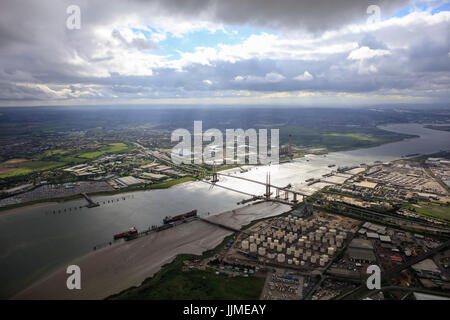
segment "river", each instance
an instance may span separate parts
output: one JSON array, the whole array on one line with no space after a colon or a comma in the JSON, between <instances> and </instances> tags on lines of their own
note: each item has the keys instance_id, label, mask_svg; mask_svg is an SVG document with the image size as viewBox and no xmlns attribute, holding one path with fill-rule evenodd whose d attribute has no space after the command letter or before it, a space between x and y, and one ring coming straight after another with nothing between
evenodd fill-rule
<instances>
[{"instance_id":1,"label":"river","mask_svg":"<svg viewBox=\"0 0 450 320\"><path fill-rule=\"evenodd\" d=\"M53 203L35 207L25 207L0 215L0 298L7 298L75 258L90 252L96 245L111 241L112 235L134 226L140 229L145 229L154 224L161 224L163 217L197 209L201 215L214 214L236 208L238 202L246 196L201 182L188 182L168 189L136 192L110 196L95 197L94 200L100 202L101 206L89 209L79 207L85 205L85 200L78 200L61 203ZM380 127L385 130L420 136L414 138L370 148L330 153L326 155L308 155L285 164L259 167L237 175L264 182L267 171L271 173L271 184L285 186L290 183L296 188L301 188L309 178L319 178L332 170L328 165L351 166L363 163L369 164L378 161L389 161L408 154L428 154L450 149L450 132L440 131L428 129L419 124L397 124ZM225 186L242 190L254 194L264 194L264 186L222 176L219 183Z\"/></svg>"}]
</instances>

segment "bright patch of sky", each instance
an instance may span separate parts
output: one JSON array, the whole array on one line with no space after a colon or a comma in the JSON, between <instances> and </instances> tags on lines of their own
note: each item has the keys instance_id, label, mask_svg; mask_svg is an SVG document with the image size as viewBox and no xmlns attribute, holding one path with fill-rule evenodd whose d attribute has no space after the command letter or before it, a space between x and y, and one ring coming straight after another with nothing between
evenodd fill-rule
<instances>
[{"instance_id":1,"label":"bright patch of sky","mask_svg":"<svg viewBox=\"0 0 450 320\"><path fill-rule=\"evenodd\" d=\"M439 0L441 1L435 1L421 2L410 5L405 7L400 10L399 10L392 15L392 17L402 17L406 16L411 13L417 11L428 11L433 14L435 14L444 11L450 11L450 1L445 1Z\"/></svg>"},{"instance_id":2,"label":"bright patch of sky","mask_svg":"<svg viewBox=\"0 0 450 320\"><path fill-rule=\"evenodd\" d=\"M152 52L163 56L167 56L169 60L175 60L181 58L180 52L194 52L197 47L207 47L214 48L220 45L235 45L243 42L252 35L265 33L266 34L276 35L278 32L272 30L257 28L259 29L246 26L237 26L235 27L228 27L212 31L208 30L192 31L180 37L170 33L166 34L165 39L157 43L158 49ZM149 31L140 29L132 29L136 33L141 33L145 35L147 39L152 39L152 33L158 31L150 27L149 28L152 32Z\"/></svg>"}]
</instances>

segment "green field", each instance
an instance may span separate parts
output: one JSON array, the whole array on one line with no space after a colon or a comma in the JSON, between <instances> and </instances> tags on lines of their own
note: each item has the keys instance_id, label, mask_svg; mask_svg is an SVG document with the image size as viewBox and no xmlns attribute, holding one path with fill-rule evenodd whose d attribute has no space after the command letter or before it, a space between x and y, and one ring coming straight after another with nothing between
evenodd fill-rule
<instances>
[{"instance_id":1,"label":"green field","mask_svg":"<svg viewBox=\"0 0 450 320\"><path fill-rule=\"evenodd\" d=\"M420 214L436 218L442 220L450 221L450 205L436 202L421 202L416 205L409 204L405 204L404 207L410 211Z\"/></svg>"},{"instance_id":2,"label":"green field","mask_svg":"<svg viewBox=\"0 0 450 320\"><path fill-rule=\"evenodd\" d=\"M358 148L362 148L371 147L386 143L398 141L408 136L389 132L375 128L349 128L341 127L332 129L322 128L312 128L287 126L280 129L280 143L283 144L288 142L288 135L292 134L292 141L294 145L302 147L315 148L325 148L329 151L337 151L348 150Z\"/></svg>"},{"instance_id":3,"label":"green field","mask_svg":"<svg viewBox=\"0 0 450 320\"><path fill-rule=\"evenodd\" d=\"M77 164L86 162L88 160L93 160L106 154L114 153L127 152L130 148L127 144L119 142L117 143L111 143L104 146L98 150L87 151L74 151L59 149L50 150L33 157L42 160L62 162Z\"/></svg>"},{"instance_id":4,"label":"green field","mask_svg":"<svg viewBox=\"0 0 450 320\"><path fill-rule=\"evenodd\" d=\"M149 185L148 186L146 189L163 189L168 188L175 185L182 183L191 181L195 181L196 179L192 177L182 177L184 178L173 179L175 180L164 181L162 182Z\"/></svg>"},{"instance_id":5,"label":"green field","mask_svg":"<svg viewBox=\"0 0 450 320\"><path fill-rule=\"evenodd\" d=\"M99 151L88 152L78 155L79 158L83 158L92 160L101 156L108 153L114 153L123 152L129 149L129 147L124 143L111 143L106 146L102 147Z\"/></svg>"},{"instance_id":6,"label":"green field","mask_svg":"<svg viewBox=\"0 0 450 320\"><path fill-rule=\"evenodd\" d=\"M0 178L7 178L12 177L29 174L34 172L41 171L61 166L65 164L64 162L42 161L30 161L28 162L18 163L16 168L10 171L4 173L0 175Z\"/></svg>"},{"instance_id":7,"label":"green field","mask_svg":"<svg viewBox=\"0 0 450 320\"><path fill-rule=\"evenodd\" d=\"M244 299L253 300L259 299L260 294L264 285L265 278L253 277L231 277L222 274L216 275L215 272L194 270L190 271L182 271L183 257L179 256L170 264L165 266L152 278L145 281L141 287L129 289L112 299L137 300L162 300L164 299L171 300L175 299L184 300L188 299L201 300Z\"/></svg>"}]
</instances>

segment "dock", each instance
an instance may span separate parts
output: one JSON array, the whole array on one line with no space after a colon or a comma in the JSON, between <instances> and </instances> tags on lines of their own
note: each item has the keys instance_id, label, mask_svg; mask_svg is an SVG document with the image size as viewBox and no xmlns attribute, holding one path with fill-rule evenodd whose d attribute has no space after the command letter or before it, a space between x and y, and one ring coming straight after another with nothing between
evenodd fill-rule
<instances>
[{"instance_id":1,"label":"dock","mask_svg":"<svg viewBox=\"0 0 450 320\"><path fill-rule=\"evenodd\" d=\"M86 207L91 208L95 207L100 206L100 204L95 202L85 193L81 193L81 195L85 198L88 203Z\"/></svg>"}]
</instances>

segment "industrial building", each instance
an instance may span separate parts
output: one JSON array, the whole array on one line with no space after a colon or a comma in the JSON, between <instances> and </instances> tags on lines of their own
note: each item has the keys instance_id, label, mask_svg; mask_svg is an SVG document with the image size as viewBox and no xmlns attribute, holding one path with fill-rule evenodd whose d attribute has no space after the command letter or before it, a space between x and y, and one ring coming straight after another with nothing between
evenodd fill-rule
<instances>
[{"instance_id":1,"label":"industrial building","mask_svg":"<svg viewBox=\"0 0 450 320\"><path fill-rule=\"evenodd\" d=\"M123 188L130 187L136 187L141 186L145 184L142 180L135 178L131 176L125 176L127 177L123 177L115 179L116 183L120 185L119 186Z\"/></svg>"}]
</instances>

